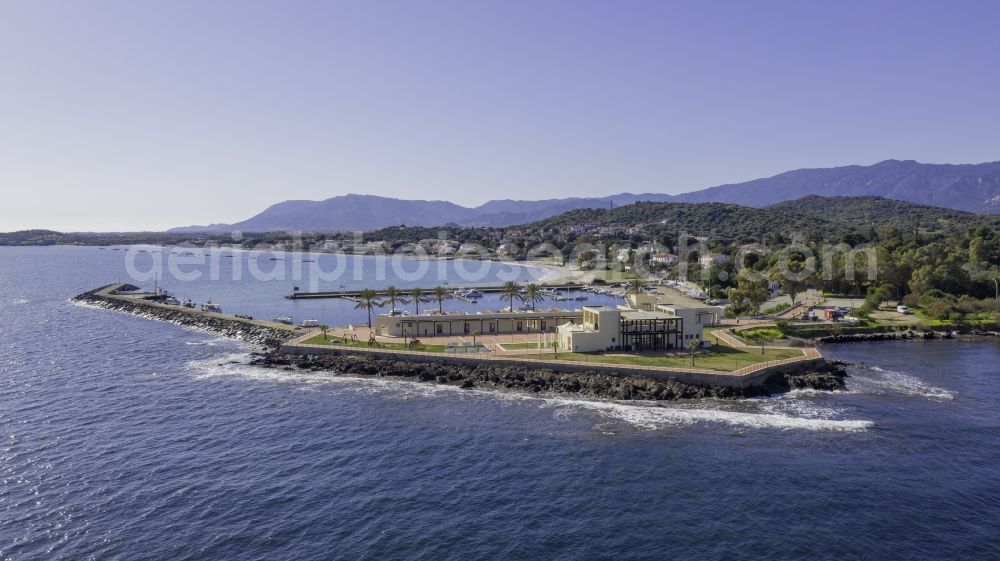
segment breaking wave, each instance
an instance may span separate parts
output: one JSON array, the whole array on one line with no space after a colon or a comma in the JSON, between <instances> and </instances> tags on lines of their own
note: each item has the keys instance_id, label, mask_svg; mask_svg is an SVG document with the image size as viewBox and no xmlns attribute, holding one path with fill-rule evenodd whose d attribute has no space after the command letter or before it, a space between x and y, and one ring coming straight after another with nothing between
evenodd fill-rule
<instances>
[{"instance_id":1,"label":"breaking wave","mask_svg":"<svg viewBox=\"0 0 1000 561\"><path fill-rule=\"evenodd\" d=\"M900 371L888 369L877 366L867 368L873 375L865 375L865 371L856 373L852 380L853 381L851 391L862 393L884 394L891 393L922 397L933 400L953 400L957 392L931 385L913 376Z\"/></svg>"},{"instance_id":2,"label":"breaking wave","mask_svg":"<svg viewBox=\"0 0 1000 561\"><path fill-rule=\"evenodd\" d=\"M338 390L368 394L380 394L399 399L427 398L445 395L463 398L534 403L553 410L553 416L558 419L580 414L597 414L607 421L622 422L638 430L656 430L705 424L714 424L732 427L759 429L858 432L869 430L875 423L865 420L839 419L840 410L812 402L809 394L794 392L777 397L729 402L713 400L690 402L632 402L549 396L538 396L494 390L464 390L454 386L387 378L344 376L325 372L289 371L251 366L246 362L248 355L244 353L233 353L220 357L191 361L185 366L200 379L219 377L237 377L273 383L295 384L303 390L312 390L321 387L334 387Z\"/></svg>"}]
</instances>

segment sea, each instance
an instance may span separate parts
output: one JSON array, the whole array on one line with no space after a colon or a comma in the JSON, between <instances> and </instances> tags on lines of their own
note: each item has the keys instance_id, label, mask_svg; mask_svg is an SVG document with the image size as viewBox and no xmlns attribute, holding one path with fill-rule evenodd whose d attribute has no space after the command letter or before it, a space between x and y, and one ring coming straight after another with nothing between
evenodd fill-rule
<instances>
[{"instance_id":1,"label":"sea","mask_svg":"<svg viewBox=\"0 0 1000 561\"><path fill-rule=\"evenodd\" d=\"M70 302L77 293L116 281L166 288L181 298L216 302L230 313L315 319L332 324L366 322L367 312L344 300L287 301L294 288L335 290L372 284L472 286L500 280L544 278L544 270L493 263L433 262L415 277L371 256L345 262L340 279L312 269L334 258L219 251L221 266L166 248L0 247L0 560L632 560L911 560L1000 559L1000 350L997 341L882 342L822 347L826 357L850 362L846 392L803 391L739 401L627 402L461 389L403 381L260 369L247 365L252 346L213 334ZM500 308L505 304L491 296L476 304L448 300L444 307ZM168 255L191 259L171 271ZM588 295L589 302L613 303L613 296ZM305 273L296 274L294 261L304 262ZM479 267L474 279L462 267Z\"/></svg>"}]
</instances>

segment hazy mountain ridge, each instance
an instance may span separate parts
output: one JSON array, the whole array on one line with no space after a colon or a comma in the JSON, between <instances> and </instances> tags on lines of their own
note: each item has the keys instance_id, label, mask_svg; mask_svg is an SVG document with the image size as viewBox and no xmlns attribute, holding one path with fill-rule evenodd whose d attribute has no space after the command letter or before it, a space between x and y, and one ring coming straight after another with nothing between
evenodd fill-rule
<instances>
[{"instance_id":1,"label":"hazy mountain ridge","mask_svg":"<svg viewBox=\"0 0 1000 561\"><path fill-rule=\"evenodd\" d=\"M754 207L763 207L812 195L858 197L880 197L983 214L1000 212L1000 162L976 164L925 164L912 161L888 160L869 166L855 165L831 168L801 169L741 183L724 185L678 195L623 193L605 197L549 199L533 201L515 200L492 200L477 207L469 208L445 201L407 200L367 195L344 195L321 201L286 201L272 206L255 216L231 225L194 226L169 230L173 232L266 231L282 230L327 231L372 230L394 225L433 226L452 224L463 226L508 226L535 222L573 210L591 208L599 209L645 201L653 202L726 203Z\"/></svg>"},{"instance_id":2,"label":"hazy mountain ridge","mask_svg":"<svg viewBox=\"0 0 1000 561\"><path fill-rule=\"evenodd\" d=\"M771 177L735 184L724 185L679 195L673 199L679 202L725 202L758 207L765 206L810 195L835 196L874 196L983 214L997 211L1000 206L1000 162L955 165L951 164L924 164L913 161L888 160L869 166L847 166L843 167L793 170Z\"/></svg>"}]
</instances>

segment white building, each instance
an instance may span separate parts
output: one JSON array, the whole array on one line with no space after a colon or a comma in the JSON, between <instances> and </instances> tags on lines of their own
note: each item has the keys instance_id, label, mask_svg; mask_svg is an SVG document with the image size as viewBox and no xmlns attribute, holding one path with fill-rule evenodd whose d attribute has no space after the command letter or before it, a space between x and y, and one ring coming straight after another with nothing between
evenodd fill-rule
<instances>
[{"instance_id":1,"label":"white building","mask_svg":"<svg viewBox=\"0 0 1000 561\"><path fill-rule=\"evenodd\" d=\"M630 306L620 308L598 307L584 307L580 323L564 323L557 328L560 347L573 352L630 351L682 350L692 342L701 342L704 327L717 323L723 316L723 309L717 306L689 307L674 305L655 305L655 296L646 294L630 294L629 298Z\"/></svg>"},{"instance_id":2,"label":"white building","mask_svg":"<svg viewBox=\"0 0 1000 561\"><path fill-rule=\"evenodd\" d=\"M667 252L662 252L654 254L650 259L650 262L654 263L658 263L667 266L671 266L675 265L678 261L678 256L674 254Z\"/></svg>"},{"instance_id":3,"label":"white building","mask_svg":"<svg viewBox=\"0 0 1000 561\"><path fill-rule=\"evenodd\" d=\"M725 254L717 253L708 253L700 258L699 262L703 268L708 268L726 263L729 258Z\"/></svg>"}]
</instances>

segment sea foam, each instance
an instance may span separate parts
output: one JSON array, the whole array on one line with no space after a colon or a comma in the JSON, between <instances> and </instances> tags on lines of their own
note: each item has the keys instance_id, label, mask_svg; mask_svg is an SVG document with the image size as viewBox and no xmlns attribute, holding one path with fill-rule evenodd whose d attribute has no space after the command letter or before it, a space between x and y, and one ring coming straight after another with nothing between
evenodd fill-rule
<instances>
[{"instance_id":1,"label":"sea foam","mask_svg":"<svg viewBox=\"0 0 1000 561\"><path fill-rule=\"evenodd\" d=\"M237 377L264 382L294 384L305 390L315 390L326 385L340 391L382 395L397 399L430 398L446 395L463 398L499 401L522 401L553 409L553 416L558 419L581 414L596 414L606 420L621 422L643 431L706 424L756 429L766 429L855 432L869 430L875 423L865 420L847 420L835 418L842 412L834 408L822 406L794 394L764 399L742 400L734 402L707 400L686 402L615 401L545 395L539 396L496 390L464 390L454 386L388 378L344 376L328 372L290 371L247 365L249 355L245 353L231 353L220 357L192 361L187 364L188 369L197 373L195 378Z\"/></svg>"}]
</instances>

